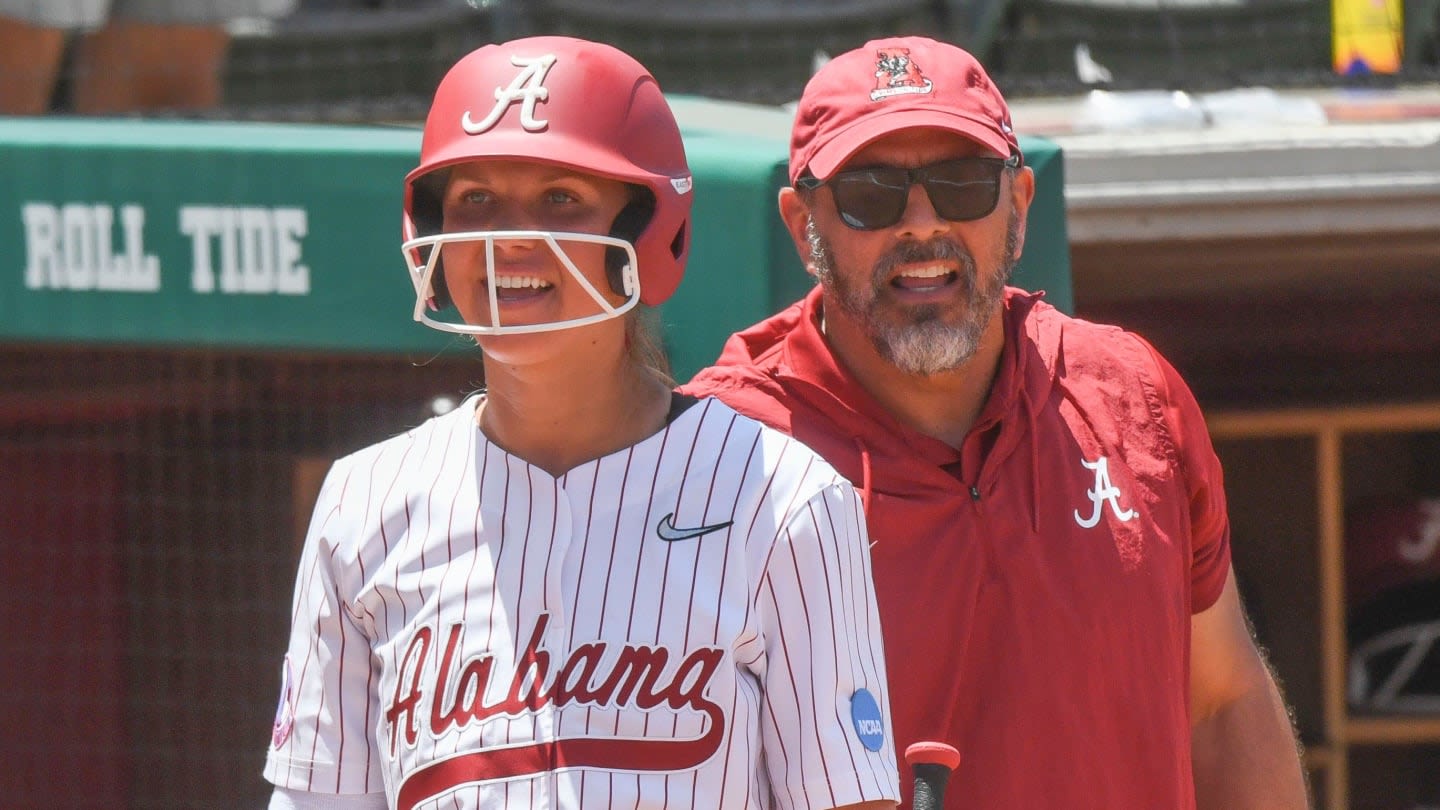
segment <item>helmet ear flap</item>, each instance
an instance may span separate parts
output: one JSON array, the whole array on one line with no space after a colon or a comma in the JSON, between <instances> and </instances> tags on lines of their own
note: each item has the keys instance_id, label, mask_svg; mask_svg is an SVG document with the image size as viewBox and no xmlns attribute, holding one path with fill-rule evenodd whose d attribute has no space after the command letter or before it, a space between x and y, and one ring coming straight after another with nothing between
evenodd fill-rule
<instances>
[{"instance_id":1,"label":"helmet ear flap","mask_svg":"<svg viewBox=\"0 0 1440 810\"><path fill-rule=\"evenodd\" d=\"M648 188L638 185L629 185L632 199L617 215L611 227L609 236L635 244L653 217L656 206L655 194ZM611 289L616 295L625 296L623 273L627 258L625 251L614 246L606 248L605 261L606 273Z\"/></svg>"}]
</instances>

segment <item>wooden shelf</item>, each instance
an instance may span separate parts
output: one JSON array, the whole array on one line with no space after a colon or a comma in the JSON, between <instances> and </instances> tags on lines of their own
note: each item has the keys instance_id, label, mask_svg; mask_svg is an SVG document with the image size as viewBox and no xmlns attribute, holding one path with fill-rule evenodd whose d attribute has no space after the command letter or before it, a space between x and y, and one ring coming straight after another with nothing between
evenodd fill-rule
<instances>
[{"instance_id":1,"label":"wooden shelf","mask_svg":"<svg viewBox=\"0 0 1440 810\"><path fill-rule=\"evenodd\" d=\"M1321 744L1307 745L1303 752L1303 765L1309 771L1314 772L1331 766L1335 759L1334 751L1331 747Z\"/></svg>"},{"instance_id":2,"label":"wooden shelf","mask_svg":"<svg viewBox=\"0 0 1440 810\"><path fill-rule=\"evenodd\" d=\"M1440 743L1440 716L1406 716L1384 717L1366 716L1349 718L1345 727L1345 739L1352 744L1429 744Z\"/></svg>"},{"instance_id":3,"label":"wooden shelf","mask_svg":"<svg viewBox=\"0 0 1440 810\"><path fill-rule=\"evenodd\" d=\"M1248 542L1264 543L1277 537L1288 537L1286 549L1252 549L1250 558L1288 600L1308 603L1309 627L1293 629L1311 639L1309 649L1288 644L1289 662L1314 684L1307 703L1316 743L1306 749L1304 763L1322 794L1322 810L1346 810L1365 797L1352 795L1352 759L1356 746L1440 746L1440 716L1354 716L1346 698L1346 511L1358 494L1377 486L1374 479L1362 477L1375 469L1350 466L1357 459L1378 458L1383 466L1404 435L1440 431L1440 401L1346 407L1302 408L1213 413L1206 422L1219 450L1234 453L1243 463L1233 471L1240 490L1231 492L1231 523L1248 527ZM1286 576L1285 554L1305 554L1304 583L1299 590L1274 578ZM1373 788L1375 776L1371 769L1355 783ZM1272 520L1277 503L1290 506L1280 510L1280 521ZM1372 756L1364 767L1375 768ZM1303 526L1297 533L1286 528Z\"/></svg>"},{"instance_id":4,"label":"wooden shelf","mask_svg":"<svg viewBox=\"0 0 1440 810\"><path fill-rule=\"evenodd\" d=\"M1398 404L1328 408L1302 408L1265 411L1245 411L1218 413L1206 420L1213 437L1220 438L1263 438L1312 435L1327 430L1347 432L1397 432L1440 429L1440 402L1417 402Z\"/></svg>"}]
</instances>

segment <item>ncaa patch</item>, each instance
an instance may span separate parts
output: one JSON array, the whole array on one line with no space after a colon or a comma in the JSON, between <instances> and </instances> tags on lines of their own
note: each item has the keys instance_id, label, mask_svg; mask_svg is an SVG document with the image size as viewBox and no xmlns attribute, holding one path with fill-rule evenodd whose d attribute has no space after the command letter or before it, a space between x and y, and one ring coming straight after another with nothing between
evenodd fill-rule
<instances>
[{"instance_id":1,"label":"ncaa patch","mask_svg":"<svg viewBox=\"0 0 1440 810\"><path fill-rule=\"evenodd\" d=\"M866 688L859 688L851 695L851 719L858 739L865 748L873 752L881 751L884 741L884 722L879 706L873 695Z\"/></svg>"},{"instance_id":2,"label":"ncaa patch","mask_svg":"<svg viewBox=\"0 0 1440 810\"><path fill-rule=\"evenodd\" d=\"M283 661L282 670L282 679L280 699L272 728L272 745L275 750L281 748L289 738L292 730L295 717L292 688L292 669L288 654Z\"/></svg>"}]
</instances>

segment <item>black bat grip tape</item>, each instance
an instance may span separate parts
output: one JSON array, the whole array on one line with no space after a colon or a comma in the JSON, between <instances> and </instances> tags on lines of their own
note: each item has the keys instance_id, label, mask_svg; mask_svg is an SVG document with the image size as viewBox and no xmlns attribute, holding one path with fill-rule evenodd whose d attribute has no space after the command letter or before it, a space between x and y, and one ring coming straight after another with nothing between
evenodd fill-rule
<instances>
[{"instance_id":1,"label":"black bat grip tape","mask_svg":"<svg viewBox=\"0 0 1440 810\"><path fill-rule=\"evenodd\" d=\"M938 763L917 763L912 766L915 778L912 810L938 810L942 807L945 789L951 773L951 768Z\"/></svg>"}]
</instances>

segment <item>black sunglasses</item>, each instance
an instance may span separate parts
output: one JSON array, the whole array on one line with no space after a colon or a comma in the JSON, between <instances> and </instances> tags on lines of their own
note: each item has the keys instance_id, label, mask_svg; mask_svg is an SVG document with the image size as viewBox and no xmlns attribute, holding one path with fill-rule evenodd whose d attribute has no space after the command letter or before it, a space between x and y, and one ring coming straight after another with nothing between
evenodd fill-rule
<instances>
[{"instance_id":1,"label":"black sunglasses","mask_svg":"<svg viewBox=\"0 0 1440 810\"><path fill-rule=\"evenodd\" d=\"M824 181L812 176L796 179L795 187L809 191L826 184L830 187L837 211L847 227L858 230L875 230L894 226L904 214L911 184L921 184L937 214L948 221L968 221L982 218L990 214L998 204L1001 175L1004 169L1020 167L1021 159L1018 154L1005 158L973 157L948 160L917 168L877 167L840 172Z\"/></svg>"}]
</instances>

